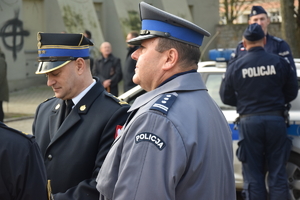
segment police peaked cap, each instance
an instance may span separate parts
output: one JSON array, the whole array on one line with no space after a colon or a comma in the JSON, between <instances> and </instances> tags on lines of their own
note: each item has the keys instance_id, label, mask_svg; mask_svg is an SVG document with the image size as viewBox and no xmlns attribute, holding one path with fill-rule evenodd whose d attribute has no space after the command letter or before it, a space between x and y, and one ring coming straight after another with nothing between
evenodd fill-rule
<instances>
[{"instance_id":1,"label":"police peaked cap","mask_svg":"<svg viewBox=\"0 0 300 200\"><path fill-rule=\"evenodd\" d=\"M261 6L253 6L251 10L251 12L249 16L251 17L259 14L266 14L267 16L267 13L263 7Z\"/></svg>"},{"instance_id":2,"label":"police peaked cap","mask_svg":"<svg viewBox=\"0 0 300 200\"><path fill-rule=\"evenodd\" d=\"M128 41L127 43L131 45L140 45L142 41L148 39L158 37L162 37L167 38L189 44L193 45L197 47L201 46L204 36L210 36L210 33L198 26L184 19L171 14L152 6L144 2L140 2L139 6L140 12L140 16L142 23L142 29L139 36Z\"/></svg>"},{"instance_id":3,"label":"police peaked cap","mask_svg":"<svg viewBox=\"0 0 300 200\"><path fill-rule=\"evenodd\" d=\"M38 49L38 59L39 65L36 74L43 74L48 73L64 66L73 60L75 60L80 57L84 59L89 58L89 46L93 46L92 42L82 34L53 33L44 33L38 32L37 35L38 45L37 43Z\"/></svg>"},{"instance_id":4,"label":"police peaked cap","mask_svg":"<svg viewBox=\"0 0 300 200\"><path fill-rule=\"evenodd\" d=\"M248 26L244 32L243 37L244 35L244 38L250 41L256 41L261 39L265 37L264 31L262 29L260 25L256 23L253 23Z\"/></svg>"}]
</instances>

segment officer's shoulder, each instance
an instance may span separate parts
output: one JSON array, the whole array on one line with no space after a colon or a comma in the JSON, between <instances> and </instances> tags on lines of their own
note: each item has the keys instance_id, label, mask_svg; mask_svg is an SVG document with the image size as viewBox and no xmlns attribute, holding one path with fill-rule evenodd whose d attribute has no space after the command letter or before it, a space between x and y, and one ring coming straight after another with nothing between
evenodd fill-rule
<instances>
[{"instance_id":1,"label":"officer's shoulder","mask_svg":"<svg viewBox=\"0 0 300 200\"><path fill-rule=\"evenodd\" d=\"M129 104L125 101L123 101L117 98L117 97L110 93L106 92L105 91L105 96L106 96L116 102L121 105L127 105Z\"/></svg>"},{"instance_id":2,"label":"officer's shoulder","mask_svg":"<svg viewBox=\"0 0 300 200\"><path fill-rule=\"evenodd\" d=\"M52 97L51 97L47 99L45 99L42 103L42 104L50 101L56 99L56 97L54 96Z\"/></svg>"},{"instance_id":3,"label":"officer's shoulder","mask_svg":"<svg viewBox=\"0 0 300 200\"><path fill-rule=\"evenodd\" d=\"M272 37L270 38L277 42L283 42L284 40L278 37L273 36L269 36Z\"/></svg>"},{"instance_id":4,"label":"officer's shoulder","mask_svg":"<svg viewBox=\"0 0 300 200\"><path fill-rule=\"evenodd\" d=\"M9 127L5 125L1 126L1 128L5 129L12 137L14 136L18 137L16 136L20 136L28 140L31 140L35 137L31 134L27 134L29 133L22 132L13 128Z\"/></svg>"},{"instance_id":5,"label":"officer's shoulder","mask_svg":"<svg viewBox=\"0 0 300 200\"><path fill-rule=\"evenodd\" d=\"M166 116L172 107L178 96L178 94L176 93L165 93L160 96L150 108L150 110L158 111L160 113Z\"/></svg>"}]
</instances>

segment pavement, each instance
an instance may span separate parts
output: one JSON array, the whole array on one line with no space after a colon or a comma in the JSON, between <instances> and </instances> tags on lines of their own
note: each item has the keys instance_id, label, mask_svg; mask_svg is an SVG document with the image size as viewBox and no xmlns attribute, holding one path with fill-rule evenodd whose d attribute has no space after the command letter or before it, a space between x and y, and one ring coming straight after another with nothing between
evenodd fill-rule
<instances>
[{"instance_id":1,"label":"pavement","mask_svg":"<svg viewBox=\"0 0 300 200\"><path fill-rule=\"evenodd\" d=\"M9 97L9 102L3 102L3 108L5 116L4 123L8 126L16 129L26 133L32 134L32 125L34 117L35 112L37 107L40 103L55 95L51 88L45 85L40 86L36 86L17 91L10 92Z\"/></svg>"}]
</instances>

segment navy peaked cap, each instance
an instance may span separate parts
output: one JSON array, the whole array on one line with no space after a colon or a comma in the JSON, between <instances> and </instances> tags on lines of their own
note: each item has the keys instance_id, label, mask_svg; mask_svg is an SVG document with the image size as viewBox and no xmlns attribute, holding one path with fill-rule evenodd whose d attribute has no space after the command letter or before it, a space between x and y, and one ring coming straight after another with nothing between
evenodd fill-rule
<instances>
[{"instance_id":1,"label":"navy peaked cap","mask_svg":"<svg viewBox=\"0 0 300 200\"><path fill-rule=\"evenodd\" d=\"M253 6L251 10L251 12L249 16L251 17L259 14L266 14L267 16L267 13L263 7L261 6Z\"/></svg>"},{"instance_id":2,"label":"navy peaked cap","mask_svg":"<svg viewBox=\"0 0 300 200\"><path fill-rule=\"evenodd\" d=\"M264 31L262 29L260 25L256 23L253 23L248 26L244 32L243 37L244 35L244 38L250 41L256 41L261 39L265 37Z\"/></svg>"},{"instance_id":3,"label":"navy peaked cap","mask_svg":"<svg viewBox=\"0 0 300 200\"><path fill-rule=\"evenodd\" d=\"M44 33L38 32L37 35L38 45L37 43L38 49L38 57L39 65L36 74L43 74L48 73L57 69L64 66L73 60L75 60L80 57L85 59L89 58L89 46L93 46L92 42L82 34L55 33Z\"/></svg>"},{"instance_id":4,"label":"navy peaked cap","mask_svg":"<svg viewBox=\"0 0 300 200\"><path fill-rule=\"evenodd\" d=\"M210 36L210 33L193 23L184 19L164 11L159 9L144 2L140 2L139 6L140 12L140 16L142 23L142 29L139 36L128 41L127 43L133 45L140 45L142 41L148 39L158 37L162 37L167 38L189 44L199 47L202 43L204 36Z\"/></svg>"}]
</instances>

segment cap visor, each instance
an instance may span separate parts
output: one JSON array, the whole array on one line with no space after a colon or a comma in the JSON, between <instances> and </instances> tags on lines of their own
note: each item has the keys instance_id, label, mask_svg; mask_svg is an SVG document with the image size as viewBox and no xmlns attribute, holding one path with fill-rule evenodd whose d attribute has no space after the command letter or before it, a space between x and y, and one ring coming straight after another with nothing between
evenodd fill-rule
<instances>
[{"instance_id":1,"label":"cap visor","mask_svg":"<svg viewBox=\"0 0 300 200\"><path fill-rule=\"evenodd\" d=\"M140 43L144 40L154 38L159 36L153 35L141 35L128 41L127 43L131 45L135 45L137 46L142 44Z\"/></svg>"},{"instance_id":2,"label":"cap visor","mask_svg":"<svg viewBox=\"0 0 300 200\"><path fill-rule=\"evenodd\" d=\"M66 65L72 61L70 60L66 61L62 61L50 62L40 62L37 70L35 73L38 74L45 74L60 68Z\"/></svg>"}]
</instances>

